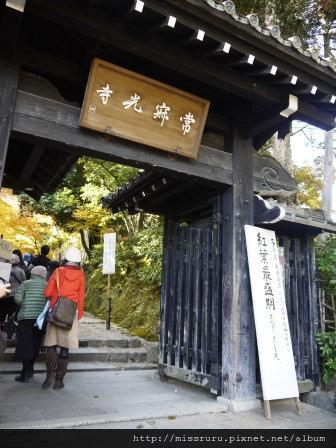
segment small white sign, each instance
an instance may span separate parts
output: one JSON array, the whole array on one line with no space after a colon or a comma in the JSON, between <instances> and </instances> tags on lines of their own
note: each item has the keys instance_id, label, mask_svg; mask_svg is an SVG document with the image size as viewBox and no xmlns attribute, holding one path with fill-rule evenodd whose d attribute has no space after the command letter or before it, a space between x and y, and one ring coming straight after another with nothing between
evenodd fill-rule
<instances>
[{"instance_id":1,"label":"small white sign","mask_svg":"<svg viewBox=\"0 0 336 448\"><path fill-rule=\"evenodd\" d=\"M116 241L116 233L106 233L108 234L104 234L104 241L103 264L103 274L114 274L115 272L115 263Z\"/></svg>"},{"instance_id":2,"label":"small white sign","mask_svg":"<svg viewBox=\"0 0 336 448\"><path fill-rule=\"evenodd\" d=\"M272 400L299 397L290 333L287 314L282 271L275 232L252 226L246 225L245 230L254 313L263 393L264 400Z\"/></svg>"},{"instance_id":3,"label":"small white sign","mask_svg":"<svg viewBox=\"0 0 336 448\"><path fill-rule=\"evenodd\" d=\"M12 247L13 247L12 243L3 239L0 239L0 258L4 259L9 260L11 259L12 251Z\"/></svg>"}]
</instances>

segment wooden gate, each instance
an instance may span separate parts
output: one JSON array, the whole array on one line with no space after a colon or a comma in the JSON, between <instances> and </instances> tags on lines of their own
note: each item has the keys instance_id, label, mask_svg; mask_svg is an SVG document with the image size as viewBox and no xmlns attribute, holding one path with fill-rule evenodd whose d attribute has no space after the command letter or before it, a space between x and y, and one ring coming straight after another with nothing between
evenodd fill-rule
<instances>
[{"instance_id":1,"label":"wooden gate","mask_svg":"<svg viewBox=\"0 0 336 448\"><path fill-rule=\"evenodd\" d=\"M285 266L285 289L286 303L293 349L296 371L298 380L311 379L316 386L319 382L319 371L318 352L315 339L315 335L318 330L318 317L316 271L313 236L303 235L299 238L287 237L279 237L279 245L284 248Z\"/></svg>"},{"instance_id":2,"label":"wooden gate","mask_svg":"<svg viewBox=\"0 0 336 448\"><path fill-rule=\"evenodd\" d=\"M161 296L161 325L160 330L159 373L206 387L216 394L221 394L222 356L222 296L223 260L226 254L222 254L223 240L221 201L220 196L214 201L212 217L186 225L169 218L165 220L164 241L163 277ZM296 369L298 380L311 379L315 385L319 385L319 365L315 335L318 329L316 274L313 237L303 232L285 235L276 231L280 247L284 248L285 270L285 295Z\"/></svg>"},{"instance_id":3,"label":"wooden gate","mask_svg":"<svg viewBox=\"0 0 336 448\"><path fill-rule=\"evenodd\" d=\"M221 324L219 320L221 305L219 301L219 270L217 236L211 219L185 226L168 219L165 224L164 243L163 278L161 302L160 361L159 372L179 379L206 387L215 393L219 392L221 365Z\"/></svg>"}]
</instances>

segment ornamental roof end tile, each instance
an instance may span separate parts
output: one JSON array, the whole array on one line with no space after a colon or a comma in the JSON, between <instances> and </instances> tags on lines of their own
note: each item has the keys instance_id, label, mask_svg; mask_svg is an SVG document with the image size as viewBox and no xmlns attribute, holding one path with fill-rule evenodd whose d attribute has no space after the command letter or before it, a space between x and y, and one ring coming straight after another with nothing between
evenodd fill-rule
<instances>
[{"instance_id":1,"label":"ornamental roof end tile","mask_svg":"<svg viewBox=\"0 0 336 448\"><path fill-rule=\"evenodd\" d=\"M319 48L316 46L311 46L307 49L303 48L301 40L298 36L294 36L288 39L283 38L281 35L281 29L277 24L266 28L261 27L259 21L257 14L253 13L246 16L239 14L236 10L235 4L233 0L202 0L211 7L229 15L238 22L243 23L252 27L262 34L273 38L285 46L294 48L298 52L312 59L317 63L325 67L327 66L336 73L336 61L335 57L324 58L320 54Z\"/></svg>"}]
</instances>

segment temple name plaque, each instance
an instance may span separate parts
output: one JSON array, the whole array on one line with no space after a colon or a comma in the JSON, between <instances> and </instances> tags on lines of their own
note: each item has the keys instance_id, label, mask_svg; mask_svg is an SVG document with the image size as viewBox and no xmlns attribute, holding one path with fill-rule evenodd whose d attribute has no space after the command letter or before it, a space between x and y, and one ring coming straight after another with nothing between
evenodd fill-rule
<instances>
[{"instance_id":1,"label":"temple name plaque","mask_svg":"<svg viewBox=\"0 0 336 448\"><path fill-rule=\"evenodd\" d=\"M171 152L191 158L197 158L200 144L209 108L209 101L99 59L94 59L91 68L81 114L80 121L81 126Z\"/></svg>"}]
</instances>

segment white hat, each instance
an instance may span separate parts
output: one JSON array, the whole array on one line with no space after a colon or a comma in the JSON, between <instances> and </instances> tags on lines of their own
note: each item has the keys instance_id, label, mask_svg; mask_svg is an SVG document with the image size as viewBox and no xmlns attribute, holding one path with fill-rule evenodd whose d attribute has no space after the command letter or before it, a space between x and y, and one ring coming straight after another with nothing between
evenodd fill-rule
<instances>
[{"instance_id":1,"label":"white hat","mask_svg":"<svg viewBox=\"0 0 336 448\"><path fill-rule=\"evenodd\" d=\"M81 251L78 248L74 247L70 247L65 251L64 256L65 260L71 262L80 263L82 259Z\"/></svg>"}]
</instances>

